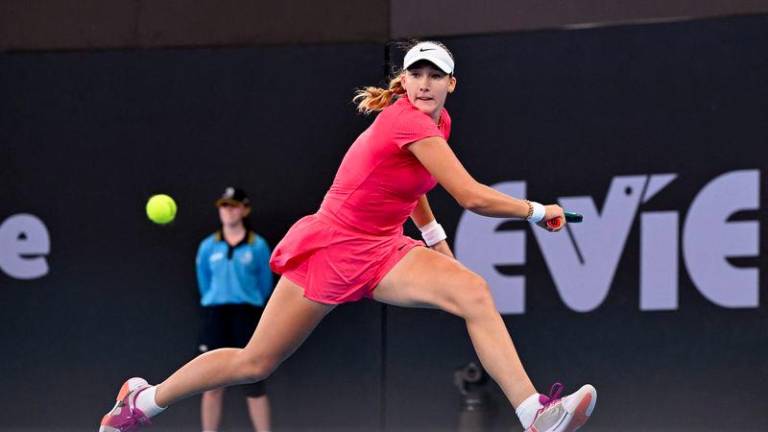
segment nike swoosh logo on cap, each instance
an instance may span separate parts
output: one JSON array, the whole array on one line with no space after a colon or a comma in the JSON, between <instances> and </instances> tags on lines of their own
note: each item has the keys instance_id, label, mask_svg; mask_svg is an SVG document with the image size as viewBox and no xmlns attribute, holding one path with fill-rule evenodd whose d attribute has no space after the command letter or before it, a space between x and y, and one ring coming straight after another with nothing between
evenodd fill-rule
<instances>
[{"instance_id":1,"label":"nike swoosh logo on cap","mask_svg":"<svg viewBox=\"0 0 768 432\"><path fill-rule=\"evenodd\" d=\"M418 51L423 52L433 50L437 50L433 48L420 48L420 50Z\"/></svg>"}]
</instances>

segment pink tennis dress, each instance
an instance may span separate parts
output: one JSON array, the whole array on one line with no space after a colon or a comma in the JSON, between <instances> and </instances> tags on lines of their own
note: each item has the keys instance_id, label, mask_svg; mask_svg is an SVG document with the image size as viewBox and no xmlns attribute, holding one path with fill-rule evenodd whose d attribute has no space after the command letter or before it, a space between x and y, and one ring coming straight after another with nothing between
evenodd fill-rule
<instances>
[{"instance_id":1,"label":"pink tennis dress","mask_svg":"<svg viewBox=\"0 0 768 432\"><path fill-rule=\"evenodd\" d=\"M304 288L305 297L321 303L334 304L355 301L372 295L373 290L395 264L413 248L425 244L403 235L403 225L417 204L419 198L438 183L407 148L408 144L429 137L449 137L451 121L447 111L442 109L439 125L412 105L406 97L402 97L380 112L369 128L362 133L347 151L334 180L317 213L304 217L294 224L274 250L270 263L272 270Z\"/></svg>"}]
</instances>

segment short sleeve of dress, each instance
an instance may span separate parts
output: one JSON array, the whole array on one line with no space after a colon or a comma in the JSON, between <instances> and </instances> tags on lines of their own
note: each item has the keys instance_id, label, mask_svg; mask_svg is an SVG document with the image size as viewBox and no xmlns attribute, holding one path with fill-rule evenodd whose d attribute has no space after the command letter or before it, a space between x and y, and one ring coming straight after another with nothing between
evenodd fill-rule
<instances>
[{"instance_id":1,"label":"short sleeve of dress","mask_svg":"<svg viewBox=\"0 0 768 432\"><path fill-rule=\"evenodd\" d=\"M440 137L445 138L444 134L430 117L417 109L413 108L403 110L398 116L393 126L393 140L400 149L412 143L428 137Z\"/></svg>"}]
</instances>

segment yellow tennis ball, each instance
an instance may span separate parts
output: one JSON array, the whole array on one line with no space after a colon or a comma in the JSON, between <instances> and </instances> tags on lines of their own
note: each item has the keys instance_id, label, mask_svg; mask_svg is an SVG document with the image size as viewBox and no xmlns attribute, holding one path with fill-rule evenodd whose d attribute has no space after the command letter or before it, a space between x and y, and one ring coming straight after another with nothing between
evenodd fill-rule
<instances>
[{"instance_id":1,"label":"yellow tennis ball","mask_svg":"<svg viewBox=\"0 0 768 432\"><path fill-rule=\"evenodd\" d=\"M167 224L174 220L177 212L177 207L175 201L170 196L163 194L159 194L151 196L146 205L146 212L149 219L158 224Z\"/></svg>"}]
</instances>

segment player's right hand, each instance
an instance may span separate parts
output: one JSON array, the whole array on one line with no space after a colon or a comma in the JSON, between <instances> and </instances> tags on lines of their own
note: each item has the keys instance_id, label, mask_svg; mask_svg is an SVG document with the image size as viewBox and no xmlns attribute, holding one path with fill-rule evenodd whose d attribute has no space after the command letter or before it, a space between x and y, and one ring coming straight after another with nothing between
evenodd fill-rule
<instances>
[{"instance_id":1,"label":"player's right hand","mask_svg":"<svg viewBox=\"0 0 768 432\"><path fill-rule=\"evenodd\" d=\"M555 204L545 205L545 215L543 219L538 223L539 226L551 232L556 232L562 230L566 223L564 214L564 210L559 205ZM555 222L559 217L559 223ZM547 221L554 221L549 223Z\"/></svg>"}]
</instances>

